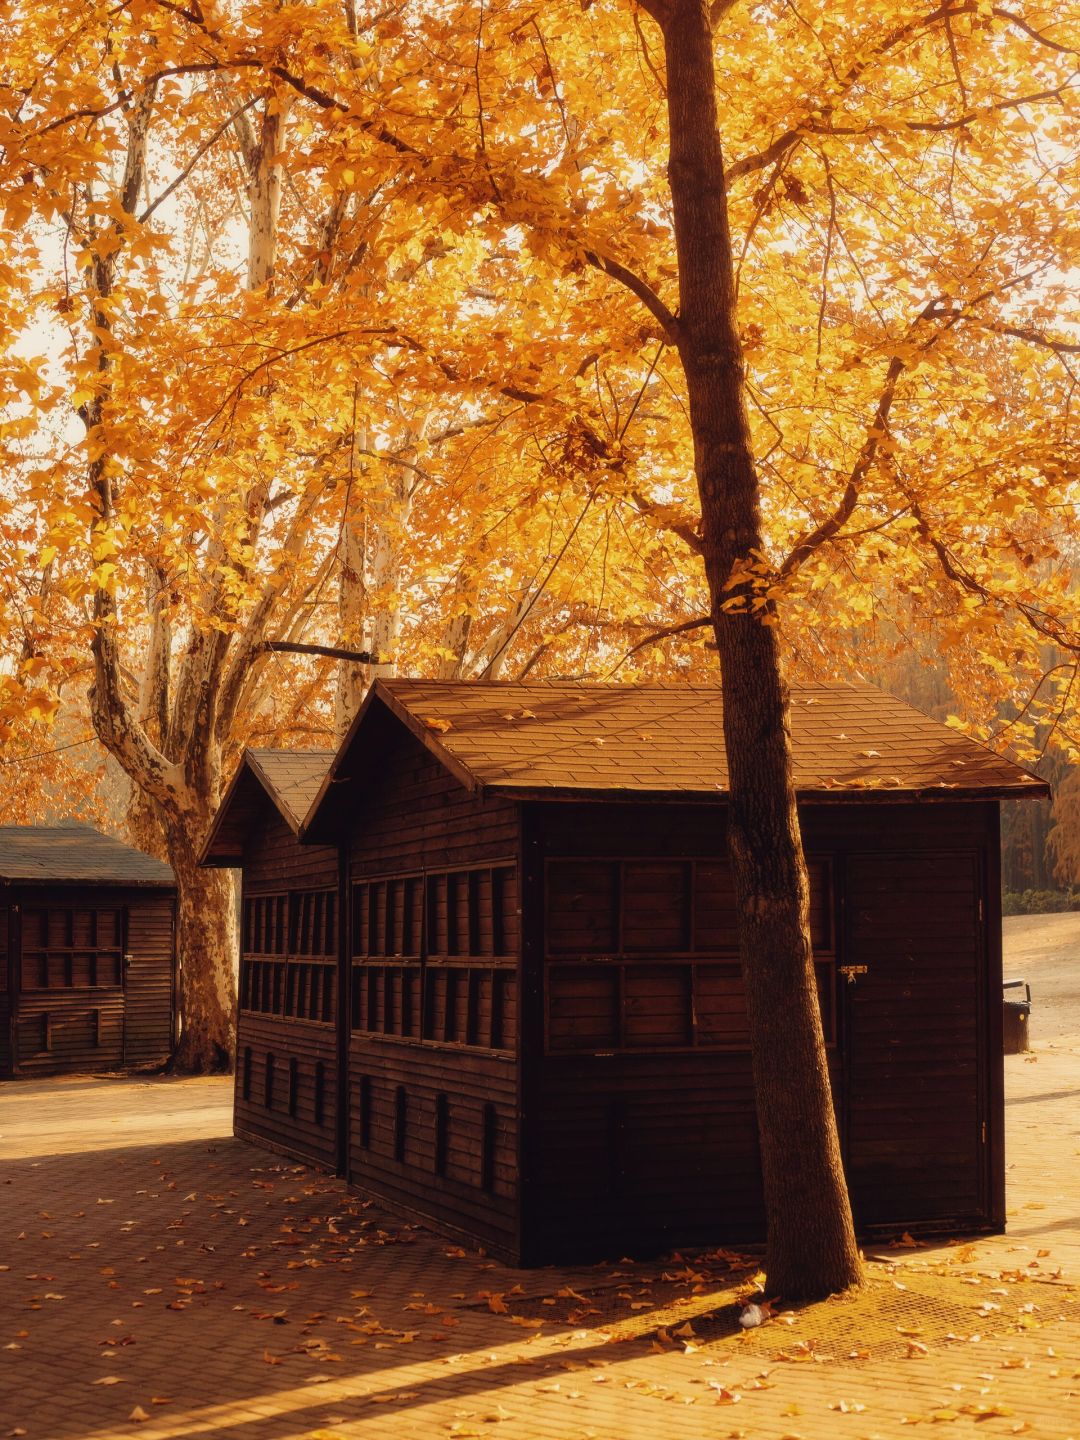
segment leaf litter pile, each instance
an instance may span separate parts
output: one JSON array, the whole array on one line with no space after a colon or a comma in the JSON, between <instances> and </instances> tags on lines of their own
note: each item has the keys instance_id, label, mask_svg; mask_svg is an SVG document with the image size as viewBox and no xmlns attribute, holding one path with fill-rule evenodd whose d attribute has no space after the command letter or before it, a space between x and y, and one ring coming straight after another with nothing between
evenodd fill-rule
<instances>
[{"instance_id":1,"label":"leaf litter pile","mask_svg":"<svg viewBox=\"0 0 1080 1440\"><path fill-rule=\"evenodd\" d=\"M1080 1316L1080 1296L1041 1251L1019 1269L981 1269L972 1246L955 1245L924 1258L910 1236L874 1256L863 1290L795 1310L762 1292L753 1261L727 1251L698 1252L646 1265L626 1262L574 1271L517 1272L386 1216L336 1182L287 1162L250 1165L229 1147L169 1170L160 1160L121 1159L113 1173L132 1185L124 1201L102 1195L66 1212L42 1210L13 1237L14 1265L0 1263L0 1299L12 1324L0 1341L0 1378L17 1394L22 1364L53 1368L59 1348L52 1323L67 1305L78 1307L81 1344L61 1362L65 1380L100 1398L86 1408L120 1430L182 1437L189 1417L222 1415L252 1395L281 1399L280 1423L267 1421L265 1433L335 1440L380 1414L417 1425L416 1407L437 1406L429 1427L462 1440L516 1419L529 1430L538 1403L582 1405L611 1394L620 1415L638 1399L697 1407L737 1405L782 1386L785 1416L797 1416L813 1376L828 1380L828 1408L857 1416L868 1407L845 1388L872 1361L913 1365L996 1338L1004 1342L1001 1371L1030 1369L1044 1327ZM997 1420L1002 1434L1032 1429L1015 1404L998 1399L989 1372L977 1389L958 1387L902 1417L907 1424ZM5 1413L0 1437L113 1436L71 1409L71 1419ZM1061 1382L1066 1405L1080 1397L1080 1370L1051 1360L1047 1375ZM324 1399L322 1422L313 1429L310 1418ZM34 1268L19 1265L19 1252L34 1256Z\"/></svg>"}]
</instances>

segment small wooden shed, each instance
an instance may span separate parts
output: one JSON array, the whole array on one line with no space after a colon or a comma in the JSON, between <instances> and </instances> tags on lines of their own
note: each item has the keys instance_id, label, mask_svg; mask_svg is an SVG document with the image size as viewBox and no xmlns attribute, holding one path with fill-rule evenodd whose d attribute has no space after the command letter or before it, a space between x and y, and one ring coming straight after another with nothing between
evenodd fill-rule
<instances>
[{"instance_id":1,"label":"small wooden shed","mask_svg":"<svg viewBox=\"0 0 1080 1440\"><path fill-rule=\"evenodd\" d=\"M718 691L567 683L463 684L401 680L376 683L293 840L340 851L342 1010L339 1063L344 1108L338 1166L356 1186L506 1258L529 1264L760 1238L764 1227L753 1087L725 832L726 766ZM1045 794L1044 782L868 685L840 684L798 689L792 707L795 775L812 884L812 927L821 1003L848 1179L860 1229L1001 1228L1004 1218L998 798ZM275 1111L263 1130L281 1144L287 1122Z\"/></svg>"},{"instance_id":2,"label":"small wooden shed","mask_svg":"<svg viewBox=\"0 0 1080 1440\"><path fill-rule=\"evenodd\" d=\"M175 883L171 867L82 823L54 826L0 826L0 1078L109 1069L166 1060L174 1045L176 969L175 940Z\"/></svg>"},{"instance_id":3,"label":"small wooden shed","mask_svg":"<svg viewBox=\"0 0 1080 1440\"><path fill-rule=\"evenodd\" d=\"M336 1169L342 1148L338 1130L339 1021L340 913L339 855L336 846L301 846L296 836L334 756L332 751L246 750L204 843L202 864L241 869L241 946L234 1133L325 1168Z\"/></svg>"}]
</instances>

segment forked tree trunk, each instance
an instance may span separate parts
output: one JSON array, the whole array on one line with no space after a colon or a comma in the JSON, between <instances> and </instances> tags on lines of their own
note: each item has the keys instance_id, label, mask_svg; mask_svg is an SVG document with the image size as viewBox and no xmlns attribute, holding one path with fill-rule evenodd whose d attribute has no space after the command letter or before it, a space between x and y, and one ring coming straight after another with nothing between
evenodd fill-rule
<instances>
[{"instance_id":1,"label":"forked tree trunk","mask_svg":"<svg viewBox=\"0 0 1080 1440\"><path fill-rule=\"evenodd\" d=\"M175 821L168 836L169 859L178 883L177 952L180 963L180 1012L184 1024L172 1065L182 1073L226 1072L231 1068L236 991L234 971L235 926L233 881L227 871L201 868L196 863L198 848L187 835L178 834Z\"/></svg>"},{"instance_id":2,"label":"forked tree trunk","mask_svg":"<svg viewBox=\"0 0 1080 1440\"><path fill-rule=\"evenodd\" d=\"M838 1140L808 932L808 885L793 788L787 693L771 607L731 615L721 606L739 594L750 601L750 587L727 588L732 571L762 551L759 487L745 402L745 370L737 323L732 252L717 114L712 35L708 0L659 0L649 8L665 34L670 135L669 175L680 276L679 349L685 371L702 515L703 548L723 685L724 735L730 775L729 833L753 1060L768 1231L766 1268L769 1293L789 1299L818 1297L859 1283L861 1270Z\"/></svg>"}]
</instances>

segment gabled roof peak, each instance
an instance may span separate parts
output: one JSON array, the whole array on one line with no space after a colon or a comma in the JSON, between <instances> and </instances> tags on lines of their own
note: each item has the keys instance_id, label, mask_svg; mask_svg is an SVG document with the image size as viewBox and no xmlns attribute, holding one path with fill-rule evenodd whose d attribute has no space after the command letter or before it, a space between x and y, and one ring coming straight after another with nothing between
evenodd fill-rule
<instances>
[{"instance_id":1,"label":"gabled roof peak","mask_svg":"<svg viewBox=\"0 0 1080 1440\"><path fill-rule=\"evenodd\" d=\"M308 833L327 794L351 773L350 757L379 708L408 728L465 787L520 798L647 798L715 800L725 795L729 784L722 725L722 695L715 687L563 681L504 682L379 679L372 688L300 829ZM823 801L889 799L980 799L1047 794L1046 783L984 746L865 682L833 682L792 687L791 720L795 787L801 798Z\"/></svg>"}]
</instances>

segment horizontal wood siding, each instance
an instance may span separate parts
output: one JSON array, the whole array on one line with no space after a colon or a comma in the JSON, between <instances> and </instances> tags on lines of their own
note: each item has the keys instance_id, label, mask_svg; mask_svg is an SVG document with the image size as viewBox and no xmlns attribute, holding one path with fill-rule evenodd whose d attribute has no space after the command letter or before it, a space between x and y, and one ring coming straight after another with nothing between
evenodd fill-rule
<instances>
[{"instance_id":1,"label":"horizontal wood siding","mask_svg":"<svg viewBox=\"0 0 1080 1440\"><path fill-rule=\"evenodd\" d=\"M123 1063L123 1030L124 1008L123 990L118 987L101 987L90 993L80 991L23 993L19 998L16 1020L16 1059L20 1074L25 1076L119 1068Z\"/></svg>"},{"instance_id":2,"label":"horizontal wood siding","mask_svg":"<svg viewBox=\"0 0 1080 1440\"><path fill-rule=\"evenodd\" d=\"M724 965L735 916L725 892L726 844L723 807L567 804L528 807L529 871L553 879L566 904L526 888L527 904L541 907L535 954L527 960L526 988L547 1018L534 1028L525 1061L524 1256L532 1263L645 1253L680 1244L749 1241L764 1237L753 1086L738 973ZM985 1099L986 1044L985 945L978 918L982 858L995 834L996 806L948 804L803 808L805 850L821 871L811 916L830 1045L830 1069L858 1222L861 1226L931 1224L983 1219L987 1158L979 1138ZM840 965L872 964L872 984L836 978ZM581 859L576 886L566 861Z\"/></svg>"},{"instance_id":3,"label":"horizontal wood siding","mask_svg":"<svg viewBox=\"0 0 1080 1440\"><path fill-rule=\"evenodd\" d=\"M128 1065L166 1060L171 1051L173 1041L174 951L174 902L171 895L156 894L131 899L128 910L127 949L132 961L125 974L125 1059Z\"/></svg>"},{"instance_id":4,"label":"horizontal wood siding","mask_svg":"<svg viewBox=\"0 0 1080 1440\"><path fill-rule=\"evenodd\" d=\"M239 1020L235 1083L234 1132L240 1137L269 1144L297 1158L330 1170L337 1167L337 1042L334 1028L295 1020L283 1021L274 1017L241 1013ZM272 1056L272 1085L267 1089L268 1056Z\"/></svg>"},{"instance_id":5,"label":"horizontal wood siding","mask_svg":"<svg viewBox=\"0 0 1080 1440\"><path fill-rule=\"evenodd\" d=\"M354 1184L453 1233L465 1234L501 1256L513 1255L516 1243L517 1155L517 1075L513 1057L451 1050L432 1045L354 1035L349 1051L349 1181ZM445 1115L444 1133L436 1144L439 1110ZM486 1123L494 1124L494 1136L485 1134ZM485 1121L486 1106L491 1106L490 1121Z\"/></svg>"},{"instance_id":6,"label":"horizontal wood siding","mask_svg":"<svg viewBox=\"0 0 1080 1440\"><path fill-rule=\"evenodd\" d=\"M353 879L430 869L438 871L469 867L517 855L517 805L496 796L478 798L447 772L421 744L403 731L394 736L393 748L357 798L354 823L350 833L350 871Z\"/></svg>"},{"instance_id":7,"label":"horizontal wood siding","mask_svg":"<svg viewBox=\"0 0 1080 1440\"><path fill-rule=\"evenodd\" d=\"M11 1073L11 979L9 969L9 926L12 920L10 906L5 898L0 899L0 1078L8 1078Z\"/></svg>"},{"instance_id":8,"label":"horizontal wood siding","mask_svg":"<svg viewBox=\"0 0 1080 1440\"><path fill-rule=\"evenodd\" d=\"M320 888L337 884L338 874L336 848L327 845L311 846L299 844L288 826L267 797L260 822L251 827L243 852L243 883L245 891L250 893L267 892L282 888L289 889Z\"/></svg>"},{"instance_id":9,"label":"horizontal wood siding","mask_svg":"<svg viewBox=\"0 0 1080 1440\"><path fill-rule=\"evenodd\" d=\"M377 769L359 789L347 842L352 902L348 1144L349 1182L451 1233L472 1238L500 1256L514 1258L517 1242L518 1095L516 1049L520 901L517 887L518 807L513 802L473 796L413 737L394 727Z\"/></svg>"},{"instance_id":10,"label":"horizontal wood siding","mask_svg":"<svg viewBox=\"0 0 1080 1440\"><path fill-rule=\"evenodd\" d=\"M25 886L17 891L19 954L13 958L17 990L13 1006L14 1060L17 1073L24 1076L113 1070L129 1063L166 1058L170 1050L172 1019L172 893L155 889L53 885ZM125 1035L130 984L133 1024ZM131 967L124 967L124 954L132 955Z\"/></svg>"},{"instance_id":11,"label":"horizontal wood siding","mask_svg":"<svg viewBox=\"0 0 1080 1440\"><path fill-rule=\"evenodd\" d=\"M337 1168L339 1062L337 1032L340 968L336 935L341 925L337 850L332 846L301 846L267 796L246 837L242 868L240 1009L238 1020L234 1120L237 1135L267 1144L328 1170ZM327 929L327 915L333 916L334 935ZM268 1067L273 1081L267 1088Z\"/></svg>"}]
</instances>

